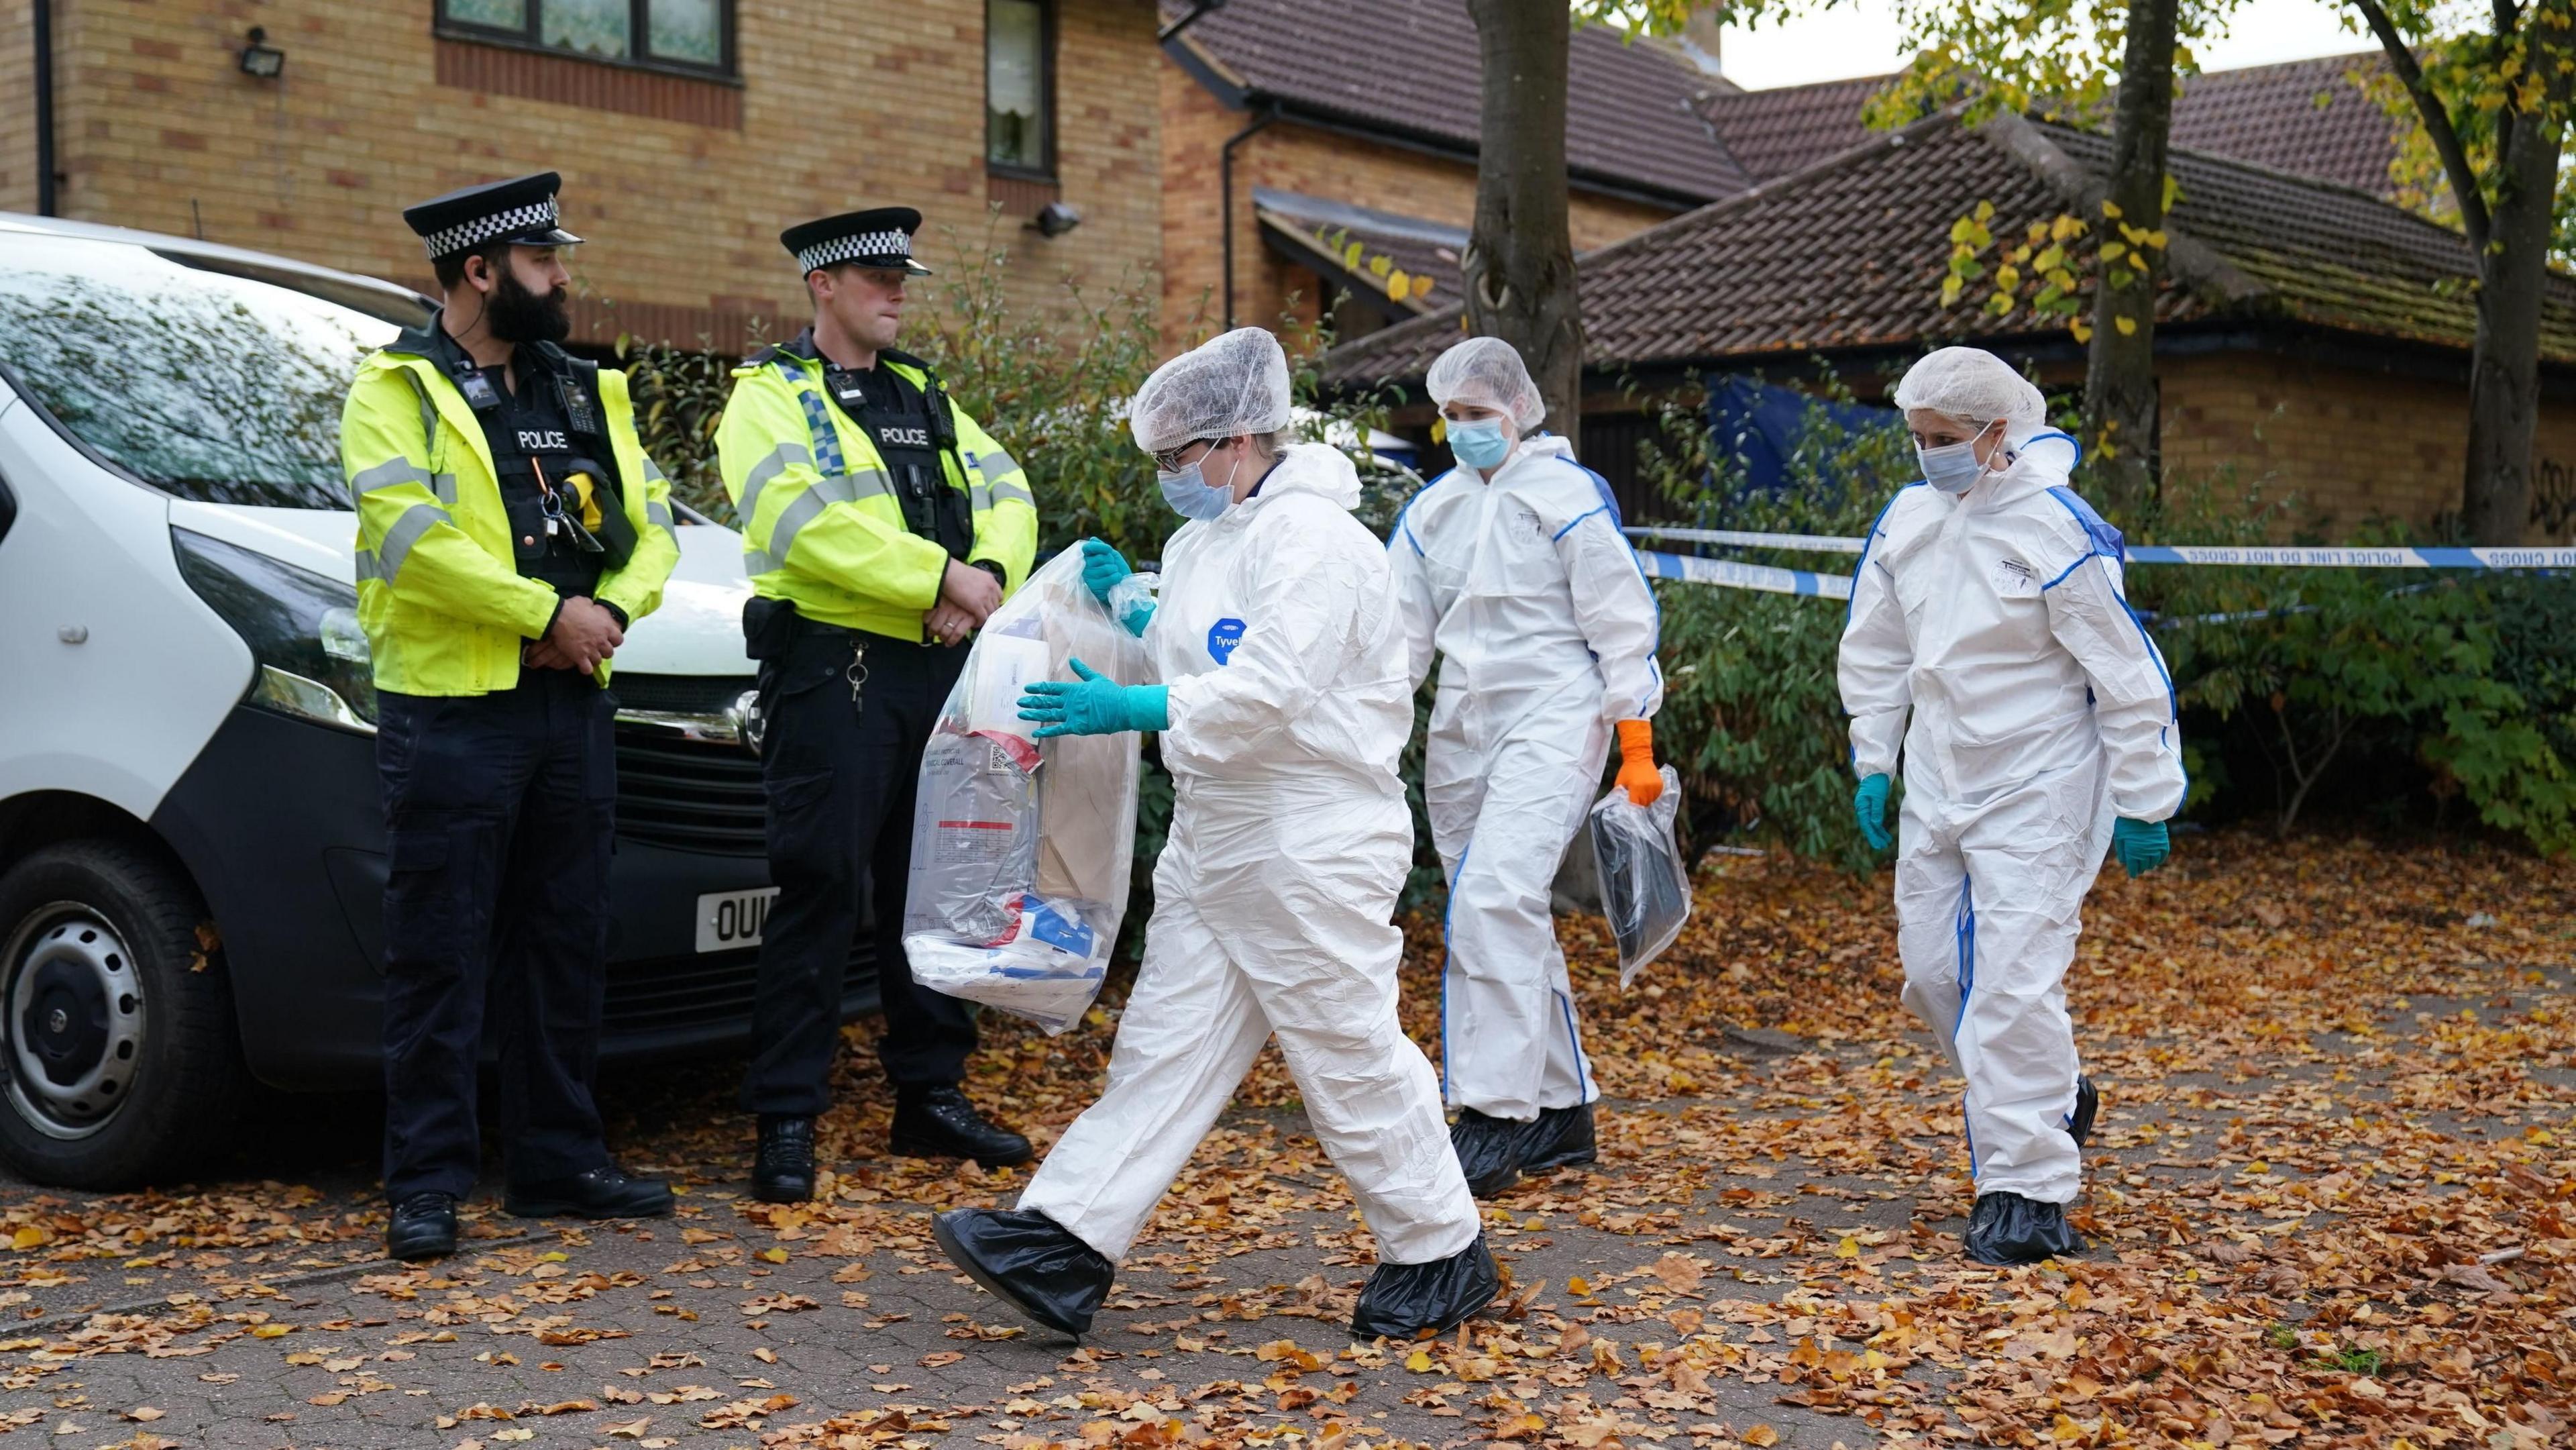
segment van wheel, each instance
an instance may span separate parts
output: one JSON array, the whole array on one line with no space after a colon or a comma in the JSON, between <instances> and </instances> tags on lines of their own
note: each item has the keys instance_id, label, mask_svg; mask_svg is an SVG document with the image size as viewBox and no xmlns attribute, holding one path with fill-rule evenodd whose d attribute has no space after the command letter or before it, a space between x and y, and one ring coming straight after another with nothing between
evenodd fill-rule
<instances>
[{"instance_id":1,"label":"van wheel","mask_svg":"<svg viewBox=\"0 0 2576 1450\"><path fill-rule=\"evenodd\" d=\"M247 1088L230 991L220 961L206 961L196 934L205 909L186 878L147 852L122 843L92 840L46 846L0 876L0 1154L17 1172L41 1184L107 1190L184 1176L223 1144Z\"/></svg>"}]
</instances>

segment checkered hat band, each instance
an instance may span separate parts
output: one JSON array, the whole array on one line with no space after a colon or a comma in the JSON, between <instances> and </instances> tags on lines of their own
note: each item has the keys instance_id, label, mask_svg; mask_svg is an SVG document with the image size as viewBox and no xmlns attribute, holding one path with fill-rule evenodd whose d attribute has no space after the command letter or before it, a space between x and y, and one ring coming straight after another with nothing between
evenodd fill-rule
<instances>
[{"instance_id":1,"label":"checkered hat band","mask_svg":"<svg viewBox=\"0 0 2576 1450\"><path fill-rule=\"evenodd\" d=\"M897 229L877 232L855 234L819 242L799 252L797 258L801 268L807 272L865 258L909 256L909 236Z\"/></svg>"},{"instance_id":2,"label":"checkered hat band","mask_svg":"<svg viewBox=\"0 0 2576 1450\"><path fill-rule=\"evenodd\" d=\"M493 239L556 226L559 222L556 202L551 200L519 206L495 214L466 221L431 234L424 240L428 255L432 260L478 246Z\"/></svg>"}]
</instances>

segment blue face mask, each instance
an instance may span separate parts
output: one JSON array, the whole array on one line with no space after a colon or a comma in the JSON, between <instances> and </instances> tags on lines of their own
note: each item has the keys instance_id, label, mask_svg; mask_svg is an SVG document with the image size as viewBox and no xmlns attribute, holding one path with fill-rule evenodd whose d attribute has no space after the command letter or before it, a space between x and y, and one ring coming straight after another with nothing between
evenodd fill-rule
<instances>
[{"instance_id":1,"label":"blue face mask","mask_svg":"<svg viewBox=\"0 0 2576 1450\"><path fill-rule=\"evenodd\" d=\"M1213 519L1223 514L1234 502L1231 489L1218 488L1205 483L1200 462L1192 462L1181 470L1157 473L1158 483L1168 504L1185 518L1196 520Z\"/></svg>"},{"instance_id":2,"label":"blue face mask","mask_svg":"<svg viewBox=\"0 0 2576 1450\"><path fill-rule=\"evenodd\" d=\"M1500 420L1489 419L1472 421L1450 421L1445 426L1445 438L1454 456L1462 465L1482 471L1490 470L1498 466L1508 457L1512 447L1512 440L1505 435Z\"/></svg>"},{"instance_id":3,"label":"blue face mask","mask_svg":"<svg viewBox=\"0 0 2576 1450\"><path fill-rule=\"evenodd\" d=\"M1970 489L1987 470L1985 464L1977 460L1973 441L1928 448L1918 446L1918 459L1925 481L1937 490L1947 494L1960 494Z\"/></svg>"}]
</instances>

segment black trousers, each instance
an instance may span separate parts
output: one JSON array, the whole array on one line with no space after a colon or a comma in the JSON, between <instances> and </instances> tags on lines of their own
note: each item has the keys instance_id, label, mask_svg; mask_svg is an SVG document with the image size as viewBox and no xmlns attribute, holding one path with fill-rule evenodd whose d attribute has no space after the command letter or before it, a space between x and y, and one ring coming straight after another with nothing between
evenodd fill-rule
<instances>
[{"instance_id":1,"label":"black trousers","mask_svg":"<svg viewBox=\"0 0 2576 1450\"><path fill-rule=\"evenodd\" d=\"M608 1161L593 1092L602 1009L614 803L613 698L577 671L531 670L516 689L475 697L440 698L379 692L378 760L392 858L386 901L384 1185L394 1201L425 1190L465 1195L478 1176L477 1070L487 1010L498 1039L500 1111L506 1170L513 1183L537 1182L590 1170Z\"/></svg>"},{"instance_id":2,"label":"black trousers","mask_svg":"<svg viewBox=\"0 0 2576 1450\"><path fill-rule=\"evenodd\" d=\"M779 893L764 922L753 1024L754 1054L741 1095L744 1109L759 1114L815 1116L828 1106L828 1077L837 1055L844 968L863 921L870 922L886 1028L877 1045L884 1072L898 1088L952 1085L960 1081L977 1032L966 1003L914 983L901 944L918 772L930 732L968 650L806 626L784 655L761 663L762 753L770 868ZM853 668L854 641L864 643L864 655Z\"/></svg>"}]
</instances>

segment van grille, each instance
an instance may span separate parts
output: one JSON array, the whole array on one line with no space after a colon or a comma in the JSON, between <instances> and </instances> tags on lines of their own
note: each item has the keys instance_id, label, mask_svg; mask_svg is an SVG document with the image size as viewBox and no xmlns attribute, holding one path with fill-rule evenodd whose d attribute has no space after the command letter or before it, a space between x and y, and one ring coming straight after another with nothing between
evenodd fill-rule
<instances>
[{"instance_id":1,"label":"van grille","mask_svg":"<svg viewBox=\"0 0 2576 1450\"><path fill-rule=\"evenodd\" d=\"M618 777L617 834L625 840L710 855L757 857L766 855L764 798L759 759L740 745L693 739L653 727L620 722L616 735Z\"/></svg>"},{"instance_id":2,"label":"van grille","mask_svg":"<svg viewBox=\"0 0 2576 1450\"><path fill-rule=\"evenodd\" d=\"M651 1049L654 1038L686 1036L694 1040L749 1031L757 973L757 949L615 963L608 970L603 1024L611 1050ZM872 948L864 936L852 948L844 976L843 1016L877 1007Z\"/></svg>"}]
</instances>

